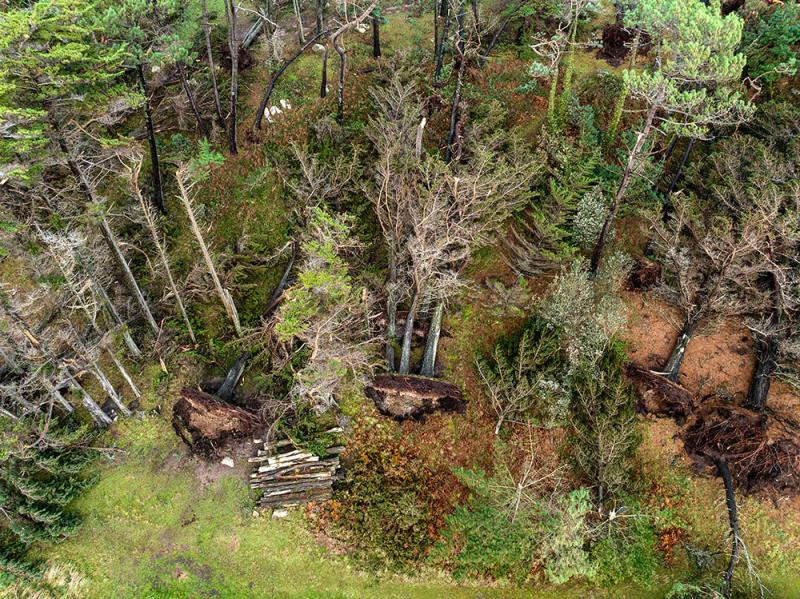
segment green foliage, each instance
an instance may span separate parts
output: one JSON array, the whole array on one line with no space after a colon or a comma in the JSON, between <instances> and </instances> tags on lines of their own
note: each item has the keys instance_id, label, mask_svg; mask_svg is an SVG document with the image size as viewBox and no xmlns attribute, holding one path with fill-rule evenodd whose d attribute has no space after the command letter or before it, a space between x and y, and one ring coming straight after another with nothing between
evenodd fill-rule
<instances>
[{"instance_id":1,"label":"green foliage","mask_svg":"<svg viewBox=\"0 0 800 599\"><path fill-rule=\"evenodd\" d=\"M452 515L448 515L442 538L432 555L433 560L449 567L456 578L475 576L487 576L497 579L506 579L521 583L529 576L536 545L530 531L526 527L524 521L509 521L506 514L495 506L485 495L476 494L464 505L458 506ZM460 472L461 480L474 482L488 478L483 471Z\"/></svg>"},{"instance_id":2,"label":"green foliage","mask_svg":"<svg viewBox=\"0 0 800 599\"><path fill-rule=\"evenodd\" d=\"M592 545L591 557L597 572L597 582L603 586L612 587L631 581L643 586L651 584L662 559L657 550L658 542L658 534L652 518L645 514L637 514L639 506L637 502L626 501L627 508L626 513L633 513L632 517L626 518L624 513L609 523L609 531Z\"/></svg>"},{"instance_id":3,"label":"green foliage","mask_svg":"<svg viewBox=\"0 0 800 599\"><path fill-rule=\"evenodd\" d=\"M561 385L562 362L559 332L538 317L533 317L522 330L500 340L495 346L493 354L489 357L479 354L476 358L477 367L492 400L498 416L497 431L505 420L528 420L549 425L561 422L566 415L565 394Z\"/></svg>"},{"instance_id":4,"label":"green foliage","mask_svg":"<svg viewBox=\"0 0 800 599\"><path fill-rule=\"evenodd\" d=\"M326 432L337 426L336 420L331 413L318 414L305 404L300 404L292 413L282 416L276 424L275 430L279 437L284 435L293 441L297 447L323 457L327 455L326 448L336 445L339 438L338 434Z\"/></svg>"},{"instance_id":5,"label":"green foliage","mask_svg":"<svg viewBox=\"0 0 800 599\"><path fill-rule=\"evenodd\" d=\"M785 3L776 3L772 5L761 3L747 3L744 10L748 14L742 41L742 48L747 57L747 74L754 79L760 79L771 85L783 76L790 76L797 72L798 55L800 51L800 8L795 0L790 0Z\"/></svg>"},{"instance_id":6,"label":"green foliage","mask_svg":"<svg viewBox=\"0 0 800 599\"><path fill-rule=\"evenodd\" d=\"M574 578L592 578L595 572L586 550L590 530L587 519L591 509L588 489L577 489L564 495L549 496L520 474L513 475L501 453L501 460L492 476L480 470L456 469L457 477L472 491L469 500L447 517L441 540L431 554L434 561L448 566L457 577L481 575L525 583L535 566L543 566L543 574L551 584L562 584ZM522 473L528 468L523 464Z\"/></svg>"},{"instance_id":7,"label":"green foliage","mask_svg":"<svg viewBox=\"0 0 800 599\"><path fill-rule=\"evenodd\" d=\"M36 541L60 540L73 534L79 525L79 520L69 509L70 502L92 482L83 474L94 453L84 447L88 438L86 431L51 422L49 429L42 437L26 423L6 427L0 448L0 507L8 520L8 528L22 545L29 545Z\"/></svg>"},{"instance_id":8,"label":"green foliage","mask_svg":"<svg viewBox=\"0 0 800 599\"><path fill-rule=\"evenodd\" d=\"M341 492L337 494L334 515L343 532L354 541L359 556L369 568L382 569L388 565L403 569L413 567L425 554L433 541L431 534L434 524L429 486L431 471L413 448L398 436L394 435L388 425L372 421L362 424L355 432L348 449L352 462Z\"/></svg>"},{"instance_id":9,"label":"green foliage","mask_svg":"<svg viewBox=\"0 0 800 599\"><path fill-rule=\"evenodd\" d=\"M707 5L700 0L642 0L626 16L626 25L646 31L657 42L653 44L657 53L654 70L641 70L629 69L624 72L624 82L630 96L642 100L650 107L657 107L667 113L663 116L662 131L693 137L703 137L712 124L735 124L752 113L752 106L733 88L738 87L746 57L737 51L742 36L743 22L736 14L721 16L720 0L711 0Z\"/></svg>"},{"instance_id":10,"label":"green foliage","mask_svg":"<svg viewBox=\"0 0 800 599\"><path fill-rule=\"evenodd\" d=\"M559 497L540 526L550 533L544 535L540 549L546 561L545 574L549 582L556 584L563 584L574 578L594 578L597 569L590 562L586 547L589 532L586 519L592 509L589 490L581 488Z\"/></svg>"},{"instance_id":11,"label":"green foliage","mask_svg":"<svg viewBox=\"0 0 800 599\"><path fill-rule=\"evenodd\" d=\"M4 177L27 178L39 169L39 160L47 152L52 130L71 118L86 124L97 113L108 110L111 102L121 100L131 103L138 101L119 82L125 57L125 48L121 45L105 45L97 41L104 37L104 29L97 17L96 4L77 4L69 0L40 0L25 8L6 10L0 14L0 127L0 171Z\"/></svg>"},{"instance_id":12,"label":"green foliage","mask_svg":"<svg viewBox=\"0 0 800 599\"><path fill-rule=\"evenodd\" d=\"M570 408L571 417L569 425L569 447L576 472L595 488L600 503L631 492L632 459L641 440L641 436L635 413L635 398L623 375L623 368L626 358L624 350L618 342L606 347L601 356L596 362L582 365L572 373L573 390Z\"/></svg>"}]
</instances>

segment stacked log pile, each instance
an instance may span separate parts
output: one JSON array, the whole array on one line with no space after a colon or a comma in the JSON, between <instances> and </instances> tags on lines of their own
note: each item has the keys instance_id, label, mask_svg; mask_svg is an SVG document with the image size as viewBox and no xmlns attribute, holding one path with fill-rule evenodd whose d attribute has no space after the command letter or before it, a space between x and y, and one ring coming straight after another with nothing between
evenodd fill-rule
<instances>
[{"instance_id":1,"label":"stacked log pile","mask_svg":"<svg viewBox=\"0 0 800 599\"><path fill-rule=\"evenodd\" d=\"M329 500L332 496L332 486L340 466L339 456L344 450L344 446L332 446L327 448L324 457L297 448L291 440L285 439L270 443L265 443L249 461L255 465L255 469L250 475L250 488L263 490L258 505L259 509L276 509ZM339 428L327 433L342 432Z\"/></svg>"}]
</instances>

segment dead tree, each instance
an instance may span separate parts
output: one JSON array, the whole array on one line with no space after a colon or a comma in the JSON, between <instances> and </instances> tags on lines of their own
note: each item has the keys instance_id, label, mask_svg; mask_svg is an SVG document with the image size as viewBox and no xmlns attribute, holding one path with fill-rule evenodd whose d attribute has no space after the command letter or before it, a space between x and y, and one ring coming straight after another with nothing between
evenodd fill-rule
<instances>
[{"instance_id":1,"label":"dead tree","mask_svg":"<svg viewBox=\"0 0 800 599\"><path fill-rule=\"evenodd\" d=\"M234 155L238 153L237 140L237 113L238 91L238 61L239 45L237 39L237 8L235 0L225 0L226 12L228 20L228 41L231 60L230 106L229 145L230 153Z\"/></svg>"},{"instance_id":2,"label":"dead tree","mask_svg":"<svg viewBox=\"0 0 800 599\"><path fill-rule=\"evenodd\" d=\"M377 9L373 11L372 17L373 49L373 58L381 58L380 32L380 19L381 21L380 11Z\"/></svg>"},{"instance_id":3,"label":"dead tree","mask_svg":"<svg viewBox=\"0 0 800 599\"><path fill-rule=\"evenodd\" d=\"M166 214L166 211L163 199L163 189L161 177L157 144L152 120L149 93L147 83L144 74L143 64L140 61L137 66L137 72L144 99L143 102L143 109L150 153L153 194L152 202L160 212Z\"/></svg>"},{"instance_id":4,"label":"dead tree","mask_svg":"<svg viewBox=\"0 0 800 599\"><path fill-rule=\"evenodd\" d=\"M144 202L138 183L138 179L141 166L141 157L134 157L129 173L129 184L132 192L138 201L141 208L145 225L156 249L171 291L175 299L178 310L187 328L188 333L193 343L196 343L195 333L187 313L179 290L174 279L167 254L156 224L156 216Z\"/></svg>"},{"instance_id":5,"label":"dead tree","mask_svg":"<svg viewBox=\"0 0 800 599\"><path fill-rule=\"evenodd\" d=\"M241 336L242 331L237 310L230 292L222 286L211 256L195 217L187 185L188 178L187 168L184 164L176 171L176 178L179 190L179 196L190 222L191 229L201 249L202 254L218 295L226 311L234 326L237 336Z\"/></svg>"},{"instance_id":6,"label":"dead tree","mask_svg":"<svg viewBox=\"0 0 800 599\"><path fill-rule=\"evenodd\" d=\"M220 127L225 128L225 119L222 110L216 74L216 69L213 57L209 19L207 8L207 0L201 0L202 20L202 24L206 48L206 52L209 69L217 121Z\"/></svg>"},{"instance_id":7,"label":"dead tree","mask_svg":"<svg viewBox=\"0 0 800 599\"><path fill-rule=\"evenodd\" d=\"M659 216L652 218L651 223L655 232L654 248L664 261L665 284L660 290L663 296L682 311L682 321L678 328L678 338L662 372L669 380L677 381L688 344L702 325L710 324L722 317L742 314L747 307L738 291L738 286L751 270L760 268L766 223L764 219L755 213L752 218L738 222L723 215L701 215L695 202L683 198L675 200L675 211L665 225Z\"/></svg>"},{"instance_id":8,"label":"dead tree","mask_svg":"<svg viewBox=\"0 0 800 599\"><path fill-rule=\"evenodd\" d=\"M187 77L184 63L180 61L176 63L176 68L180 82L184 91L197 124L198 129L205 139L209 139L209 133L206 125L199 110L195 96L191 89Z\"/></svg>"}]
</instances>

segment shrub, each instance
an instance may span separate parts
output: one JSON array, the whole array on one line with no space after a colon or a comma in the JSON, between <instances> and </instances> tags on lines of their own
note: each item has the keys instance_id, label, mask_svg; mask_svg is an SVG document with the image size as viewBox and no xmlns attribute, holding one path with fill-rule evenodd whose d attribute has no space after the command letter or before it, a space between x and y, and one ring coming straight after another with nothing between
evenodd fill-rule
<instances>
[{"instance_id":1,"label":"shrub","mask_svg":"<svg viewBox=\"0 0 800 599\"><path fill-rule=\"evenodd\" d=\"M401 569L411 567L423 557L433 542L434 519L431 494L428 488L431 471L413 448L393 433L388 424L370 421L360 423L351 439L346 457L351 463L345 480L333 506L333 517L344 533L357 548L357 555L369 568L378 569L389 566Z\"/></svg>"}]
</instances>

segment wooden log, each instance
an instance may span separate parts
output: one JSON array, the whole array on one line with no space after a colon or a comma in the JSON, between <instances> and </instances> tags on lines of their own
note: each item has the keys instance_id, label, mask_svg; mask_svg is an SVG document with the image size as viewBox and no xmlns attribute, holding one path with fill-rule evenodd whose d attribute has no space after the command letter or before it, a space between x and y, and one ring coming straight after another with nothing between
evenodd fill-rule
<instances>
[{"instance_id":1,"label":"wooden log","mask_svg":"<svg viewBox=\"0 0 800 599\"><path fill-rule=\"evenodd\" d=\"M244 353L238 358L228 372L226 377L222 384L217 391L216 395L223 401L228 402L232 400L235 390L241 380L249 358L249 353Z\"/></svg>"}]
</instances>

